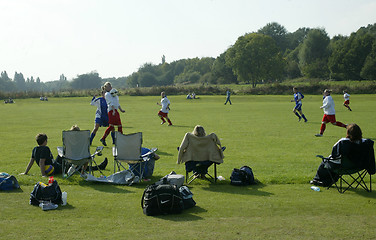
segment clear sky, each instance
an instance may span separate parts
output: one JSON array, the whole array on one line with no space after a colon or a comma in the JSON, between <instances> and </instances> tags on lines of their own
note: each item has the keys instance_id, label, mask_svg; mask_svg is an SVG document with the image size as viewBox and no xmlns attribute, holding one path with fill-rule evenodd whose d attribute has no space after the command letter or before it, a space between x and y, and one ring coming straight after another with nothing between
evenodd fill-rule
<instances>
[{"instance_id":1,"label":"clear sky","mask_svg":"<svg viewBox=\"0 0 376 240\"><path fill-rule=\"evenodd\" d=\"M216 57L236 42L237 38L243 34L257 31L268 23L276 22L285 27L288 32L293 32L302 27L324 28L331 37L339 34L348 36L362 27L376 23L376 0L371 0L0 0L0 71L7 71L9 77L14 78L14 72L23 73L25 79L29 77L40 78L43 82L57 80L62 73L70 80L81 74L97 71L102 78L129 76L145 63L159 64L164 54L167 62L189 58Z\"/></svg>"}]
</instances>

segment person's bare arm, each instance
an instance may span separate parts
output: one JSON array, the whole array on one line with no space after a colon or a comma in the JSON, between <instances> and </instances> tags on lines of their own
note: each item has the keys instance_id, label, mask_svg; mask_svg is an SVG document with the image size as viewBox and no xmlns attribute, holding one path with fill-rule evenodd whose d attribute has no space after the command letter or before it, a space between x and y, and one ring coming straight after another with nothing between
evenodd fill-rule
<instances>
[{"instance_id":1,"label":"person's bare arm","mask_svg":"<svg viewBox=\"0 0 376 240\"><path fill-rule=\"evenodd\" d=\"M34 161L34 158L31 158L24 173L21 174L27 175L29 171L34 163L35 159Z\"/></svg>"}]
</instances>

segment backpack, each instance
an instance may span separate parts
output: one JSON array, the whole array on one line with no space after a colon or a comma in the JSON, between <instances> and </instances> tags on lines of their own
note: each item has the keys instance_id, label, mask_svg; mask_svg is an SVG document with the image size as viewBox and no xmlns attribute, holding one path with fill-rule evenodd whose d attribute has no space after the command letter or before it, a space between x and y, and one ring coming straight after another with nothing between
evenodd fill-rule
<instances>
[{"instance_id":1,"label":"backpack","mask_svg":"<svg viewBox=\"0 0 376 240\"><path fill-rule=\"evenodd\" d=\"M193 207L197 204L196 203L193 199L193 194L189 189L187 186L181 186L179 189L179 191L182 197L184 209L188 209Z\"/></svg>"},{"instance_id":2,"label":"backpack","mask_svg":"<svg viewBox=\"0 0 376 240\"><path fill-rule=\"evenodd\" d=\"M41 182L36 183L32 192L31 193L29 204L38 206L40 202L45 201L49 201L55 204L61 204L62 202L62 193L60 188L56 180L54 180L51 185L47 185Z\"/></svg>"},{"instance_id":3,"label":"backpack","mask_svg":"<svg viewBox=\"0 0 376 240\"><path fill-rule=\"evenodd\" d=\"M174 214L181 213L184 208L182 198L180 194L179 189L176 185L166 184L168 183L164 183L159 185L153 184L146 187L143 194L141 202L141 206L145 215L150 216L165 214Z\"/></svg>"},{"instance_id":4,"label":"backpack","mask_svg":"<svg viewBox=\"0 0 376 240\"><path fill-rule=\"evenodd\" d=\"M244 166L239 169L235 168L234 168L231 175L230 180L231 178L231 184L234 185L240 186L247 185L255 184L255 182L253 172L251 168L247 166Z\"/></svg>"},{"instance_id":5,"label":"backpack","mask_svg":"<svg viewBox=\"0 0 376 240\"><path fill-rule=\"evenodd\" d=\"M12 175L10 175L6 173L1 173L0 178L0 190L9 191L7 190L19 189L20 187L16 178Z\"/></svg>"}]
</instances>

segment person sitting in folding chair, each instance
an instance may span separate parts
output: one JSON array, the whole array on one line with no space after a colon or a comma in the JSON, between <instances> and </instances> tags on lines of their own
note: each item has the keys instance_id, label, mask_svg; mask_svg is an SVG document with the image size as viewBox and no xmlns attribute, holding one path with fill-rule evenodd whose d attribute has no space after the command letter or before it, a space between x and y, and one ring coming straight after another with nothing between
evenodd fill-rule
<instances>
[{"instance_id":1,"label":"person sitting in folding chair","mask_svg":"<svg viewBox=\"0 0 376 240\"><path fill-rule=\"evenodd\" d=\"M93 171L100 170L104 170L106 167L108 163L108 159L106 158L105 157L104 161L97 166L92 166L90 170ZM78 171L82 173L87 170L88 164L88 162L81 167L77 168ZM80 127L77 125L73 125L70 130L71 131L81 131ZM91 144L92 139L90 137L90 146ZM77 167L75 166L70 166L75 168Z\"/></svg>"},{"instance_id":2,"label":"person sitting in folding chair","mask_svg":"<svg viewBox=\"0 0 376 240\"><path fill-rule=\"evenodd\" d=\"M347 125L347 133L346 138L341 138L338 142L334 144L331 154L327 159L319 155L317 156L323 158L323 160L319 166L315 177L310 182L311 184L320 186L329 187L334 183L337 182L340 176L336 170L340 169L341 165L341 160L345 157L351 162L352 166L356 169L366 169L370 175L375 173L375 162L373 146L373 141L369 139L362 138L362 132L359 126L355 123Z\"/></svg>"},{"instance_id":3,"label":"person sitting in folding chair","mask_svg":"<svg viewBox=\"0 0 376 240\"><path fill-rule=\"evenodd\" d=\"M218 164L223 163L223 159L224 157L223 152L224 148L221 147L221 143L219 139L215 133L212 133L206 136L206 133L203 127L199 125L196 125L192 133L186 133L183 139L179 148L178 159L177 164L185 163L186 171L187 174L193 171L194 179L198 177L201 178L206 178L205 175L208 174L208 168L214 163Z\"/></svg>"}]
</instances>

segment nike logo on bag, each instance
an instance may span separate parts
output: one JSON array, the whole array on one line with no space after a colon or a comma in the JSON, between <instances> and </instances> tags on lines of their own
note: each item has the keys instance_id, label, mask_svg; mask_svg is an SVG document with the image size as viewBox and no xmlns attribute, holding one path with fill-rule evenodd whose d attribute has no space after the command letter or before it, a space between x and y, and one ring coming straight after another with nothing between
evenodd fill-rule
<instances>
[{"instance_id":1,"label":"nike logo on bag","mask_svg":"<svg viewBox=\"0 0 376 240\"><path fill-rule=\"evenodd\" d=\"M165 204L169 202L171 200L164 200L166 201L161 201L161 204Z\"/></svg>"}]
</instances>

